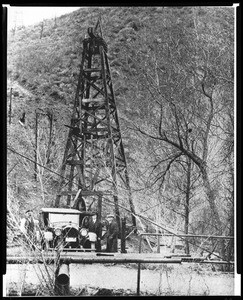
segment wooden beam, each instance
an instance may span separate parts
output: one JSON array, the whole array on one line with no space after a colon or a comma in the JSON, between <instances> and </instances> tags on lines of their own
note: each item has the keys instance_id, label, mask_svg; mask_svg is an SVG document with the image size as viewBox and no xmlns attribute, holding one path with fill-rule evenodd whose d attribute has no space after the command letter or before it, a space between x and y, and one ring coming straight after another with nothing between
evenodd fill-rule
<instances>
[{"instance_id":1,"label":"wooden beam","mask_svg":"<svg viewBox=\"0 0 243 300\"><path fill-rule=\"evenodd\" d=\"M102 103L102 105L105 101L105 99L103 98L87 98L89 99L83 98L82 101L82 103L86 103L84 104L89 103Z\"/></svg>"},{"instance_id":2,"label":"wooden beam","mask_svg":"<svg viewBox=\"0 0 243 300\"><path fill-rule=\"evenodd\" d=\"M207 235L201 235L185 234L176 234L177 237L182 237L193 238L191 237L200 238L205 238L209 239L207 238L224 239L234 239L234 237L232 236L223 236ZM163 237L164 236L175 236L175 234L169 234L153 233L140 233L143 235L147 235L156 236L158 235Z\"/></svg>"},{"instance_id":3,"label":"wooden beam","mask_svg":"<svg viewBox=\"0 0 243 300\"><path fill-rule=\"evenodd\" d=\"M104 194L103 192L99 191L81 191L81 195L84 196L100 195ZM60 193L61 196L74 195L76 195L78 191L64 191ZM110 193L104 193L107 194L112 194Z\"/></svg>"},{"instance_id":4,"label":"wooden beam","mask_svg":"<svg viewBox=\"0 0 243 300\"><path fill-rule=\"evenodd\" d=\"M79 160L75 160L73 159L71 160L67 160L66 163L72 165L83 165L84 164L83 161Z\"/></svg>"},{"instance_id":5,"label":"wooden beam","mask_svg":"<svg viewBox=\"0 0 243 300\"><path fill-rule=\"evenodd\" d=\"M13 88L11 87L10 91L10 95L9 110L9 124L11 124L12 114L12 94Z\"/></svg>"},{"instance_id":6,"label":"wooden beam","mask_svg":"<svg viewBox=\"0 0 243 300\"><path fill-rule=\"evenodd\" d=\"M87 68L82 71L89 73L94 72L101 72L101 68Z\"/></svg>"}]
</instances>

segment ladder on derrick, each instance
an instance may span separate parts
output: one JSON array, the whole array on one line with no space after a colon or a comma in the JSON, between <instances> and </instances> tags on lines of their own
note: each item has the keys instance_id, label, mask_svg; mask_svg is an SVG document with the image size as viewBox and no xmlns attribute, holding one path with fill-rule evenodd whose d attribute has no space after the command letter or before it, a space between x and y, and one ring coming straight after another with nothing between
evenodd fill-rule
<instances>
[{"instance_id":1,"label":"ladder on derrick","mask_svg":"<svg viewBox=\"0 0 243 300\"><path fill-rule=\"evenodd\" d=\"M61 170L61 174L62 178L69 178L66 184L65 179L60 182L59 188L55 202L56 207L62 206L61 200L66 197L66 205L81 210L86 210L86 204L92 200L98 198L98 214L101 209L101 199L104 195L108 198L113 198L116 218L120 226L120 217L118 199L118 195L127 198L132 217L132 221L134 228L136 225L135 212L132 199L125 155L122 140L114 95L110 70L107 54L107 45L103 39L100 19L94 28L88 28L88 37L83 40L83 50L78 83L70 126L66 125L69 129Z\"/></svg>"}]
</instances>

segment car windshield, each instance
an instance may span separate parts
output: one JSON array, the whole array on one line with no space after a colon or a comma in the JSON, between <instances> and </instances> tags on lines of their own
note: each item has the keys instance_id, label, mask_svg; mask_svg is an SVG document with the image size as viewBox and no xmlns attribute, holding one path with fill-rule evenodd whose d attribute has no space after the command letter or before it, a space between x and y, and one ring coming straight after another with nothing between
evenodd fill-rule
<instances>
[{"instance_id":1,"label":"car windshield","mask_svg":"<svg viewBox=\"0 0 243 300\"><path fill-rule=\"evenodd\" d=\"M50 224L57 223L63 223L65 224L71 222L75 224L79 224L79 214L66 214L58 213L60 214L50 213L49 216L49 222Z\"/></svg>"}]
</instances>

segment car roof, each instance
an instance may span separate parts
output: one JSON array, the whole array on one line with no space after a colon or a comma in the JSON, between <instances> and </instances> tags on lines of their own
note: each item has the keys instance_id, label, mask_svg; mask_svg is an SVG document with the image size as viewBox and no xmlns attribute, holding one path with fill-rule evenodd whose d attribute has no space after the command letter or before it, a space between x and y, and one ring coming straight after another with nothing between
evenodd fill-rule
<instances>
[{"instance_id":1,"label":"car roof","mask_svg":"<svg viewBox=\"0 0 243 300\"><path fill-rule=\"evenodd\" d=\"M91 216L95 214L95 212L85 211L80 211L76 209L68 208L42 208L41 210L42 212L55 213L66 214L64 213L73 214L80 214L89 215Z\"/></svg>"},{"instance_id":2,"label":"car roof","mask_svg":"<svg viewBox=\"0 0 243 300\"><path fill-rule=\"evenodd\" d=\"M79 210L70 208L42 208L41 211L43 212L58 213L62 213L77 214L82 213Z\"/></svg>"}]
</instances>

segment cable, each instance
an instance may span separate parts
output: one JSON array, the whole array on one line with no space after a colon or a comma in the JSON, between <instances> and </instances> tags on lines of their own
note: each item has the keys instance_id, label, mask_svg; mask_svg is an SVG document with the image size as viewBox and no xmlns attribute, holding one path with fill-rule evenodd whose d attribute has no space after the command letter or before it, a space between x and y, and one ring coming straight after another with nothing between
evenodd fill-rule
<instances>
[{"instance_id":1,"label":"cable","mask_svg":"<svg viewBox=\"0 0 243 300\"><path fill-rule=\"evenodd\" d=\"M160 225L149 219L144 216L137 213L133 214L130 210L123 206L119 204L117 204L119 207L129 212L135 216L135 217L139 217L143 219L164 230L174 235L175 236L179 237L181 240L186 241L190 244L195 246L199 248L208 253L213 254L219 258L223 260L224 260L221 256L215 253L214 253L203 247L198 245L195 243L188 240L184 237L182 237L178 234L174 233L173 231L168 229L163 226ZM110 200L104 197L103 198L105 201L107 203L114 206L115 204ZM226 261L230 263L231 262L226 259Z\"/></svg>"},{"instance_id":2,"label":"cable","mask_svg":"<svg viewBox=\"0 0 243 300\"><path fill-rule=\"evenodd\" d=\"M128 209L123 206L119 204L117 204L119 207L127 211L136 217L139 217L145 220L146 221L148 221L158 227L176 236L185 241L186 241L186 239L186 238L181 237L177 234L173 232L145 217L139 214L135 213L135 214ZM196 246L201 249L211 254L213 254L223 260L224 259L220 256L194 243L190 241L187 241L190 244ZM7 147L7 149L20 156L34 163L35 163L35 161L29 158L24 155L19 153L15 150L14 150L9 147ZM66 180L70 181L69 179L65 177L46 167L38 163L36 164L38 165L59 176ZM113 202L108 199L104 197L102 198L106 201L105 202L112 204L110 205L115 205ZM229 262L228 260L225 261Z\"/></svg>"},{"instance_id":3,"label":"cable","mask_svg":"<svg viewBox=\"0 0 243 300\"><path fill-rule=\"evenodd\" d=\"M66 180L70 181L69 178L67 178L63 176L48 168L38 163L22 154L13 149L12 149L9 147L7 147L7 149L20 156L34 163L35 163L41 167L59 176L60 177L61 177Z\"/></svg>"}]
</instances>

